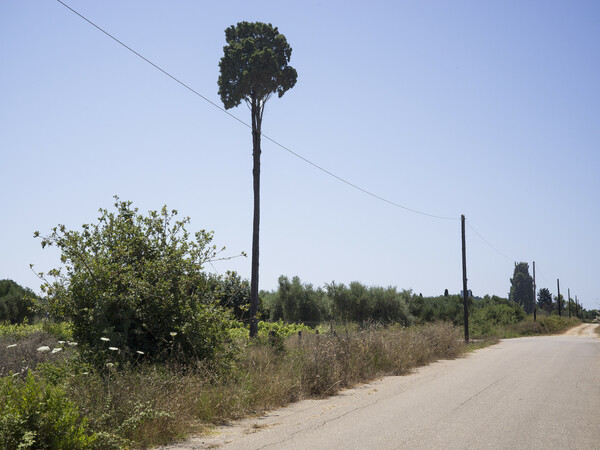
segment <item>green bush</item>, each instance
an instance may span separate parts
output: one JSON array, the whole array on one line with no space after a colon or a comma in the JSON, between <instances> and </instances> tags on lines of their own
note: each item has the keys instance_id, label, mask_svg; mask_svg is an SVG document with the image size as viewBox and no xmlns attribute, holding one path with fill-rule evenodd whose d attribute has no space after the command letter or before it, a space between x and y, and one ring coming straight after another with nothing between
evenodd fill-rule
<instances>
[{"instance_id":1,"label":"green bush","mask_svg":"<svg viewBox=\"0 0 600 450\"><path fill-rule=\"evenodd\" d=\"M424 297L413 295L409 298L410 311L415 317L418 323L424 323L437 321L450 322L456 325L462 325L464 321L464 316L463 301L461 296L455 295L432 297Z\"/></svg>"},{"instance_id":2,"label":"green bush","mask_svg":"<svg viewBox=\"0 0 600 450\"><path fill-rule=\"evenodd\" d=\"M486 335L490 334L499 326L503 327L516 324L524 320L526 316L523 307L513 302L509 302L512 304L492 304L475 309L472 313L470 319L470 324L474 335Z\"/></svg>"},{"instance_id":3,"label":"green bush","mask_svg":"<svg viewBox=\"0 0 600 450\"><path fill-rule=\"evenodd\" d=\"M95 436L87 431L87 419L81 416L76 406L66 398L65 393L58 387L50 385L35 379L31 372L28 372L26 379L22 380L11 376L0 378L0 438L0 447L8 449L86 449L91 447L95 440Z\"/></svg>"},{"instance_id":4,"label":"green bush","mask_svg":"<svg viewBox=\"0 0 600 450\"><path fill-rule=\"evenodd\" d=\"M63 225L54 228L50 235L42 238L42 246L57 246L60 250L63 267L51 270L48 274L55 277L54 283L46 282L42 287L47 296L49 311L55 317L65 318L71 320L74 340L78 342L85 356L96 363L135 361L143 354L143 359L166 360L175 357L182 362L210 358L225 347L230 321L230 312L219 305L210 278L203 271L203 264L215 258L217 251L215 246L211 246L212 234L203 230L196 233L193 240L186 228L190 218L174 221L177 211L151 211L144 217L128 202L120 202L116 196L116 213L101 209L101 216L96 224L83 225L81 231L70 231Z\"/></svg>"},{"instance_id":5,"label":"green bush","mask_svg":"<svg viewBox=\"0 0 600 450\"><path fill-rule=\"evenodd\" d=\"M3 323L0 323L0 337L9 336L15 340L23 339L33 334L40 332L45 332L59 340L72 340L72 332L71 325L66 322L55 322L44 320L35 324L31 324L26 320L21 323L15 324L11 324L7 321Z\"/></svg>"},{"instance_id":6,"label":"green bush","mask_svg":"<svg viewBox=\"0 0 600 450\"><path fill-rule=\"evenodd\" d=\"M281 320L274 322L258 321L258 333L256 337L249 341L249 328L240 323L237 326L230 329L230 334L235 341L239 342L250 342L255 345L263 345L268 343L276 347L281 347L284 341L288 336L296 334L300 331L312 331L311 328L303 324L286 323Z\"/></svg>"},{"instance_id":7,"label":"green bush","mask_svg":"<svg viewBox=\"0 0 600 450\"><path fill-rule=\"evenodd\" d=\"M211 276L212 287L214 294L220 305L231 310L235 318L240 321L245 322L249 322L250 292L250 284L247 279L243 279L234 271L227 271L225 276Z\"/></svg>"},{"instance_id":8,"label":"green bush","mask_svg":"<svg viewBox=\"0 0 600 450\"><path fill-rule=\"evenodd\" d=\"M542 328L545 333L557 333L562 331L568 328L576 325L580 323L579 319L573 318L563 317L555 315L550 315L540 320L540 324Z\"/></svg>"},{"instance_id":9,"label":"green bush","mask_svg":"<svg viewBox=\"0 0 600 450\"><path fill-rule=\"evenodd\" d=\"M22 323L16 324L12 324L8 321L4 321L6 322L0 323L0 337L9 336L16 340L23 339L37 332L43 331L43 323L30 324L26 321Z\"/></svg>"},{"instance_id":10,"label":"green bush","mask_svg":"<svg viewBox=\"0 0 600 450\"><path fill-rule=\"evenodd\" d=\"M20 323L26 320L32 320L34 317L34 312L33 310L35 295L31 290L22 287L12 280L0 280L0 323L7 321L13 324Z\"/></svg>"}]
</instances>

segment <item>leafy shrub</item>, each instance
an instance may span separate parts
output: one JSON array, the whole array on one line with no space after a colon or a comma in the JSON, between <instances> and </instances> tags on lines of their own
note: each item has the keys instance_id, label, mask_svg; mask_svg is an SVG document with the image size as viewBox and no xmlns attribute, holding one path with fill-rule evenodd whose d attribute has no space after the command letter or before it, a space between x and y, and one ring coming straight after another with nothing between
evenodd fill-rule
<instances>
[{"instance_id":1,"label":"leafy shrub","mask_svg":"<svg viewBox=\"0 0 600 450\"><path fill-rule=\"evenodd\" d=\"M417 323L422 323L438 321L450 322L456 325L463 324L464 318L463 300L461 296L455 295L432 297L424 297L412 295L409 301L411 313L415 316Z\"/></svg>"},{"instance_id":2,"label":"leafy shrub","mask_svg":"<svg viewBox=\"0 0 600 450\"><path fill-rule=\"evenodd\" d=\"M243 279L234 271L227 271L225 276L211 276L213 286L212 287L214 294L220 305L231 310L236 319L243 322L249 320L250 294L250 285L248 279Z\"/></svg>"},{"instance_id":3,"label":"leafy shrub","mask_svg":"<svg viewBox=\"0 0 600 450\"><path fill-rule=\"evenodd\" d=\"M58 387L50 385L35 379L30 371L24 381L14 377L6 377L0 378L0 430L0 447L4 448L35 449L87 449L95 442L95 436L87 431L87 419L81 416L77 408L65 395L64 391Z\"/></svg>"},{"instance_id":4,"label":"leafy shrub","mask_svg":"<svg viewBox=\"0 0 600 450\"><path fill-rule=\"evenodd\" d=\"M6 322L0 323L0 337L10 336L12 339L16 340L25 338L30 335L37 332L43 331L43 323L30 324L26 321L22 323L16 324L12 324L8 321L4 321Z\"/></svg>"},{"instance_id":5,"label":"leafy shrub","mask_svg":"<svg viewBox=\"0 0 600 450\"><path fill-rule=\"evenodd\" d=\"M579 319L573 318L564 317L553 315L543 318L539 321L542 328L543 332L548 333L557 333L562 331L568 328L576 325L580 323Z\"/></svg>"},{"instance_id":6,"label":"leafy shrub","mask_svg":"<svg viewBox=\"0 0 600 450\"><path fill-rule=\"evenodd\" d=\"M471 315L470 322L474 335L486 335L491 333L496 327L516 324L525 319L526 315L523 307L511 301L510 304L491 304L474 310Z\"/></svg>"},{"instance_id":7,"label":"leafy shrub","mask_svg":"<svg viewBox=\"0 0 600 450\"><path fill-rule=\"evenodd\" d=\"M260 345L269 344L275 347L282 349L283 343L288 336L296 334L300 331L312 331L311 328L303 324L286 323L281 320L274 322L258 321L258 332L256 337L249 341L249 331L248 327L238 323L237 327L231 327L230 332L232 339L239 343L243 342L250 343L254 345Z\"/></svg>"},{"instance_id":8,"label":"leafy shrub","mask_svg":"<svg viewBox=\"0 0 600 450\"><path fill-rule=\"evenodd\" d=\"M25 338L35 333L43 331L59 340L72 340L72 332L71 325L66 322L54 322L46 320L33 324L29 324L27 320L26 320L21 323L15 324L11 324L8 322L0 323L0 338L4 336L10 336L11 339L17 340Z\"/></svg>"},{"instance_id":9,"label":"leafy shrub","mask_svg":"<svg viewBox=\"0 0 600 450\"><path fill-rule=\"evenodd\" d=\"M123 361L137 360L142 353L145 359L163 360L175 357L182 361L211 358L224 347L230 320L229 312L218 305L209 278L202 270L203 264L215 258L217 253L215 245L211 247L212 233L201 230L191 239L186 227L190 218L173 222L178 211L151 211L144 217L128 202L121 202L115 197L116 213L101 209L98 223L82 225L82 231L70 231L63 225L54 228L50 235L42 238L42 246L57 246L61 251L62 268L50 270L48 274L55 277L54 283L47 282L41 287L47 296L49 310L53 316L69 319L72 323L73 337L81 346L87 358L101 364L114 360Z\"/></svg>"}]
</instances>

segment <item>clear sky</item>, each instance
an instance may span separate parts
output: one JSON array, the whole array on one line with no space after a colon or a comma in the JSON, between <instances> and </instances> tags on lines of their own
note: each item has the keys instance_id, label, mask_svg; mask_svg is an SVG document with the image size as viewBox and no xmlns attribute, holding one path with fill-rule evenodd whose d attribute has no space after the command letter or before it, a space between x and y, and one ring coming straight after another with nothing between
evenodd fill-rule
<instances>
[{"instance_id":1,"label":"clear sky","mask_svg":"<svg viewBox=\"0 0 600 450\"><path fill-rule=\"evenodd\" d=\"M432 296L462 290L460 214L467 217L467 269L470 287L475 295L508 295L515 261L536 262L537 285L556 293L556 278L566 298L568 288L589 310L600 305L600 1L253 1L66 1L70 6L219 106L217 82L225 28L242 20L271 22L286 36L293 49L291 64L299 73L296 87L267 103L262 132L288 148L351 183L402 206L452 220L432 218L396 207L351 188L263 138L262 168L260 289L275 290L279 275L296 276L318 287L330 282L393 286ZM60 264L57 250L42 249L33 232L47 233L59 223L75 229L96 220L99 208L112 208L113 194L132 201L143 213L166 206L192 218L190 230L213 229L217 246L227 245L227 256L251 251L252 219L251 131L149 65L54 0L0 1L0 186L2 210L0 225L0 278L8 278L37 291L41 283L30 270L45 271ZM219 274L232 269L249 278L250 257L214 263ZM229 111L245 122L251 121L248 109L243 105Z\"/></svg>"}]
</instances>

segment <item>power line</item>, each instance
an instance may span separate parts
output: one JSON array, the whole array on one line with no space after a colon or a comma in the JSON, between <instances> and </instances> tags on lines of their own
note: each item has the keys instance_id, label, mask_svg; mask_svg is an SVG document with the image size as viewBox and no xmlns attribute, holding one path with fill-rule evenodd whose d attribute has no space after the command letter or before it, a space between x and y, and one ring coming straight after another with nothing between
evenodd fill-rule
<instances>
[{"instance_id":1,"label":"power line","mask_svg":"<svg viewBox=\"0 0 600 450\"><path fill-rule=\"evenodd\" d=\"M491 248L500 255L508 260L512 262L517 261L513 258L511 258L505 254L500 251L489 242L476 230L471 226L469 222L467 222L467 224L472 231L484 242Z\"/></svg>"},{"instance_id":2,"label":"power line","mask_svg":"<svg viewBox=\"0 0 600 450\"><path fill-rule=\"evenodd\" d=\"M503 257L508 260L512 262L516 262L517 260L508 256L499 250L494 246L487 240L476 230L467 222L467 224L472 231L485 243L496 252ZM537 274L547 282L552 285L552 282L545 275L544 271L539 271L539 265L536 269Z\"/></svg>"},{"instance_id":3,"label":"power line","mask_svg":"<svg viewBox=\"0 0 600 450\"><path fill-rule=\"evenodd\" d=\"M117 38L71 7L60 0L56 1L123 47L191 92L243 125L251 129L251 125L232 114L168 72ZM459 220L459 217L449 217L431 214L407 207L380 196L357 185L341 177L322 167L293 151L289 148L261 132L261 136L272 143L308 164L343 183L355 189L376 199L410 212L428 217L445 220Z\"/></svg>"}]
</instances>

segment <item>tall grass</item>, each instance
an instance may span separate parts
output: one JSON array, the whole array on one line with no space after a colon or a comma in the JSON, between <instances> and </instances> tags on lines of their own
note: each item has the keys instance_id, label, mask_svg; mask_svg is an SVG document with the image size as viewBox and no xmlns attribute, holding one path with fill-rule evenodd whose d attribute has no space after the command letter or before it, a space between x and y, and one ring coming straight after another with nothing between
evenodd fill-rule
<instances>
[{"instance_id":1,"label":"tall grass","mask_svg":"<svg viewBox=\"0 0 600 450\"><path fill-rule=\"evenodd\" d=\"M123 367L107 367L99 373L89 368L76 355L39 364L34 374L42 386L55 386L79 412L94 448L114 448L143 447L164 444L202 430L207 426L263 412L304 398L328 396L353 385L384 375L406 373L413 368L440 358L453 358L461 354L464 348L460 331L445 322L412 328L371 326L365 329L346 333L315 333L303 330L300 338L297 333L279 341L240 339L241 349L234 363L217 361L210 364L200 363L192 370L175 365ZM47 344L53 345L53 336L46 334ZM26 382L13 377L17 384ZM35 345L45 343L37 340Z\"/></svg>"},{"instance_id":2,"label":"tall grass","mask_svg":"<svg viewBox=\"0 0 600 450\"><path fill-rule=\"evenodd\" d=\"M580 320L576 318L567 318L555 315L538 315L535 322L530 314L523 320L519 322L505 325L499 324L488 324L485 333L481 333L481 328L473 327L472 337L479 339L498 339L515 338L527 336L535 336L556 334L561 333L577 325L581 324Z\"/></svg>"},{"instance_id":3,"label":"tall grass","mask_svg":"<svg viewBox=\"0 0 600 450\"><path fill-rule=\"evenodd\" d=\"M31 390L33 386L68 400L70 419L86 426L77 439L88 439L89 447L106 449L117 448L148 447L167 443L204 430L208 426L256 414L306 398L327 396L354 385L385 375L402 375L416 367L441 359L457 357L469 349L462 341L462 330L442 321L417 327L339 325L332 334L329 327L323 327L317 333L302 326L291 327L284 324L272 324L262 330L260 337L251 341L241 331L235 334L239 350L234 361L228 359L199 363L193 368L179 366L175 363L159 365L109 366L99 371L88 366L78 357L77 346L59 342L59 337L68 333L64 326L44 329L40 325L12 328L13 334L5 332L0 335L0 359L4 364L0 376L11 380L11 389ZM578 323L576 319L549 316L493 328L495 338L559 332ZM64 349L57 353L37 351L42 346ZM24 438L30 439L32 434L23 434Z\"/></svg>"}]
</instances>

